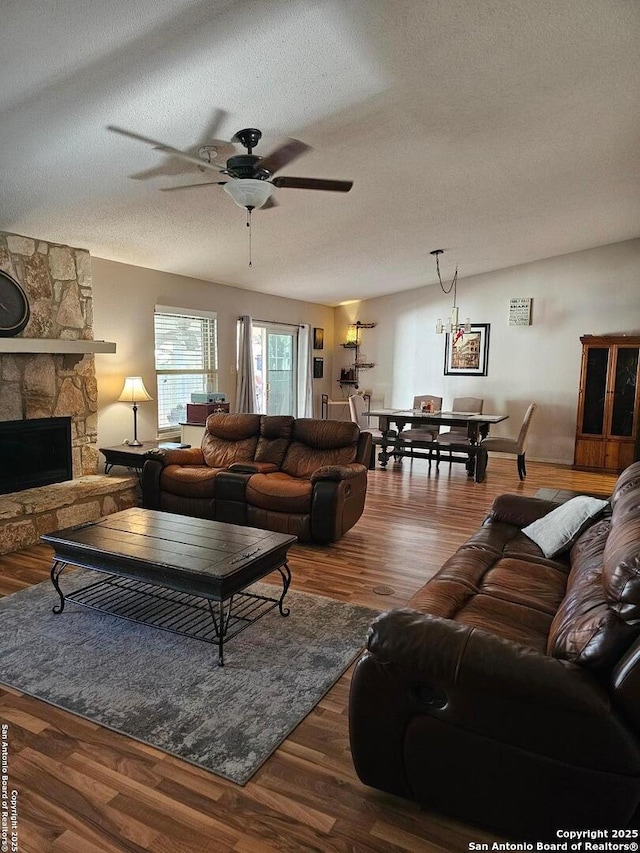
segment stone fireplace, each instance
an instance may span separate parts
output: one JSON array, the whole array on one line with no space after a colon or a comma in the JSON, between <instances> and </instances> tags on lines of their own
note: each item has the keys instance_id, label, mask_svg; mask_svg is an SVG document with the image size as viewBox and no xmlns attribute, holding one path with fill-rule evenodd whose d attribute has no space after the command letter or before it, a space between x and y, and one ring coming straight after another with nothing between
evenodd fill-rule
<instances>
[{"instance_id":1,"label":"stone fireplace","mask_svg":"<svg viewBox=\"0 0 640 853\"><path fill-rule=\"evenodd\" d=\"M73 477L96 473L98 465L97 436L97 390L94 355L90 354L72 356L58 353L3 353L0 338L0 421L70 416ZM20 338L55 340L93 340L91 261L88 251L0 232L0 268L18 280L26 292L32 315Z\"/></svg>"},{"instance_id":2,"label":"stone fireplace","mask_svg":"<svg viewBox=\"0 0 640 853\"><path fill-rule=\"evenodd\" d=\"M14 338L0 338L0 427L12 421L27 426L36 422L66 420L69 425L71 480L35 487L25 480L15 491L0 494L0 555L38 542L41 534L94 519L138 503L138 482L136 477L98 474L97 420L98 400L94 354L85 350L108 352L104 343L93 343L93 325L91 259L86 250L0 231L0 268L16 279L26 292L30 307L30 320L22 333Z\"/></svg>"}]
</instances>

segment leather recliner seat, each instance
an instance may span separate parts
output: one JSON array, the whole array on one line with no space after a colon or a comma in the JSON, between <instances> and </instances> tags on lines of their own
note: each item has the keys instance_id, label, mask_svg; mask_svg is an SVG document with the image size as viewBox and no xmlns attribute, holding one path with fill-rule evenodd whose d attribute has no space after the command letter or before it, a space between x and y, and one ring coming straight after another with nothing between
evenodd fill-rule
<instances>
[{"instance_id":1,"label":"leather recliner seat","mask_svg":"<svg viewBox=\"0 0 640 853\"><path fill-rule=\"evenodd\" d=\"M620 475L610 501L611 511L582 531L568 553L549 559L521 530L559 505L512 494L497 498L485 523L412 598L407 607L382 614L370 628L366 651L353 672L350 702L350 734L352 754L358 775L364 783L449 813L465 821L488 826L514 839L556 839L557 829L625 827L636 823L640 794L640 463L634 463Z\"/></svg>"},{"instance_id":2,"label":"leather recliner seat","mask_svg":"<svg viewBox=\"0 0 640 853\"><path fill-rule=\"evenodd\" d=\"M201 448L161 451L146 462L143 471L143 503L146 507L293 534L303 541L331 542L338 539L357 522L364 509L367 483L366 461L371 453L371 437L360 433L357 425L347 422L246 414L215 414L208 417Z\"/></svg>"}]
</instances>

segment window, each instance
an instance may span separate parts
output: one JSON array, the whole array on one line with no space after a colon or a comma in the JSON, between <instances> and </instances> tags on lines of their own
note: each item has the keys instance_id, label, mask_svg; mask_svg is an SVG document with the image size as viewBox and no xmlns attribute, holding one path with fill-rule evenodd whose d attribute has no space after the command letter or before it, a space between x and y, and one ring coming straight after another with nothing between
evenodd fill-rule
<instances>
[{"instance_id":1,"label":"window","mask_svg":"<svg viewBox=\"0 0 640 853\"><path fill-rule=\"evenodd\" d=\"M156 305L154 317L155 347L155 364L157 380L158 418L158 434L178 432L180 423L186 421L186 404L191 401L191 394L218 391L217 314L210 312L198 312Z\"/></svg>"}]
</instances>

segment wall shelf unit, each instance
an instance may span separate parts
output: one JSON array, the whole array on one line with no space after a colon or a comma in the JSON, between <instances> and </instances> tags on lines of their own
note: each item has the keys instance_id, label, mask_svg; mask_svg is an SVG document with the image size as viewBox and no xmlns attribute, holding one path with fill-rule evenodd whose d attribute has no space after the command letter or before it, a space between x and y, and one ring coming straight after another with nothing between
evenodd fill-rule
<instances>
[{"instance_id":1,"label":"wall shelf unit","mask_svg":"<svg viewBox=\"0 0 640 853\"><path fill-rule=\"evenodd\" d=\"M343 367L338 382L341 387L353 387L356 391L359 386L359 370L374 368L374 363L364 361L360 359L361 333L361 329L370 329L375 327L376 323L362 323L358 321L349 325L347 333L347 341L340 345L353 353L353 362L347 367Z\"/></svg>"}]
</instances>

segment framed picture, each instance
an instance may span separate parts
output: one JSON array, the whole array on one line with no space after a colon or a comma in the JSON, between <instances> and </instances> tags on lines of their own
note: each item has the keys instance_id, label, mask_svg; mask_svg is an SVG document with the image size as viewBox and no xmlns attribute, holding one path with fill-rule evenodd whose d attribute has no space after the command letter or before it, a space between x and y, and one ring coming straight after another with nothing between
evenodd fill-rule
<instances>
[{"instance_id":1,"label":"framed picture","mask_svg":"<svg viewBox=\"0 0 640 853\"><path fill-rule=\"evenodd\" d=\"M324 346L324 328L314 328L313 333L313 348L317 350L322 350Z\"/></svg>"},{"instance_id":2,"label":"framed picture","mask_svg":"<svg viewBox=\"0 0 640 853\"><path fill-rule=\"evenodd\" d=\"M446 334L445 347L444 375L471 375L486 376L488 372L489 338L490 324L472 324L470 332L459 331Z\"/></svg>"},{"instance_id":3,"label":"framed picture","mask_svg":"<svg viewBox=\"0 0 640 853\"><path fill-rule=\"evenodd\" d=\"M313 357L313 375L314 379L323 379L323 358L319 357Z\"/></svg>"}]
</instances>

